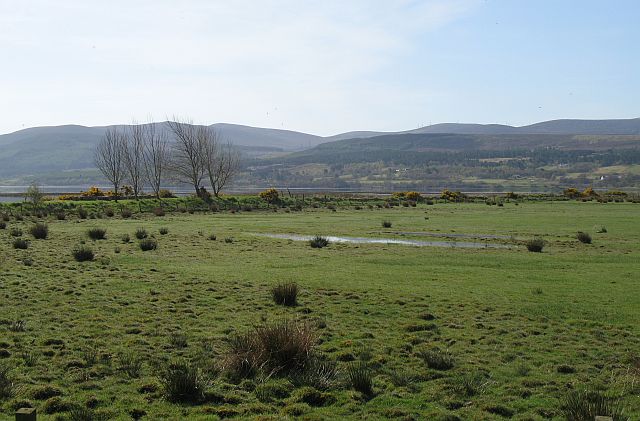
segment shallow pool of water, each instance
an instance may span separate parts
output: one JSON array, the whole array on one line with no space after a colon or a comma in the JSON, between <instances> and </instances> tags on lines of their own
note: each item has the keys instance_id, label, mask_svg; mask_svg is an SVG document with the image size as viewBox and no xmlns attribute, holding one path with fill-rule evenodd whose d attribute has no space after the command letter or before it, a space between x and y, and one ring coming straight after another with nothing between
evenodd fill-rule
<instances>
[{"instance_id":1,"label":"shallow pool of water","mask_svg":"<svg viewBox=\"0 0 640 421\"><path fill-rule=\"evenodd\" d=\"M331 242L340 243L373 244L394 244L424 247L472 248L476 249L487 248L494 248L504 249L512 248L512 246L502 244L473 242L451 241L424 241L400 239L384 238L344 237L346 236L323 236ZM259 233L254 235L271 238L298 241L310 241L314 236L289 234Z\"/></svg>"}]
</instances>

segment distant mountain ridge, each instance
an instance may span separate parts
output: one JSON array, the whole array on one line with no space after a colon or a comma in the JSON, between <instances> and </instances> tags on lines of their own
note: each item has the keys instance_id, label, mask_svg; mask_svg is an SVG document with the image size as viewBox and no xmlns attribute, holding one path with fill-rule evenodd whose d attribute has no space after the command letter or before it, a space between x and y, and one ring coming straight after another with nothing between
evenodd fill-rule
<instances>
[{"instance_id":1,"label":"distant mountain ridge","mask_svg":"<svg viewBox=\"0 0 640 421\"><path fill-rule=\"evenodd\" d=\"M328 142L352 139L363 139L381 136L389 136L384 141L395 142L400 135L413 134L438 134L493 135L497 136L530 134L547 135L640 135L640 118L630 119L602 120L581 120L569 119L548 121L520 127L495 124L467 124L449 123L437 124L412 130L396 132L356 131L326 137L282 129L262 128L234 124L218 123L210 126L218 130L223 138L236 145L250 156L258 156L276 152L293 152L309 149ZM88 127L77 125L38 127L25 129L12 133L0 135L0 176L5 178L54 172L93 169L93 152L108 126ZM165 123L154 123L160 130L166 130Z\"/></svg>"}]
</instances>

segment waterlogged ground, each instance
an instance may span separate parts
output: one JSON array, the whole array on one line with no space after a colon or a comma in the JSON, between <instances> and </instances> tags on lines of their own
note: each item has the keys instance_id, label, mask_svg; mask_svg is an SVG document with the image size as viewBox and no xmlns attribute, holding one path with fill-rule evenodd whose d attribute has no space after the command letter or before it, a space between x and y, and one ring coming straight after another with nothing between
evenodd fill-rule
<instances>
[{"instance_id":1,"label":"waterlogged ground","mask_svg":"<svg viewBox=\"0 0 640 421\"><path fill-rule=\"evenodd\" d=\"M14 408L31 404L39 408L39 420L69 417L74 406L89 407L94 417L106 419L214 419L221 417L277 419L302 415L308 419L563 419L562 402L569 392L589 388L620 398L630 419L640 419L640 229L638 204L551 202L547 203L507 203L502 207L473 204L441 204L411 208L352 210L309 209L301 212L182 213L136 219L49 220L49 240L31 240L28 250L14 250L9 229L19 227L26 232L32 222L11 220L0 234L0 364L11 368L15 396L0 398L1 419L13 419ZM285 319L309 322L319 335L319 353L336 362L340 375L323 400L311 400L286 378L259 378L234 383L215 372L229 336L257 324ZM158 376L166 361L181 358L196 361L207 369L211 400L195 405L180 405L167 402ZM521 245L510 248L414 247L398 244L334 242L324 249L312 249L304 242L267 237L271 234L311 236L321 233L341 237L424 241L424 236L442 236L443 242L460 241L507 246L538 235L548 241L543 253L530 253ZM343 377L347 367L363 360L373 375L373 396L367 397L353 390ZM283 281L296 281L301 289L296 308L278 306L270 299L270 286ZM434 348L451 354L454 364L447 370L430 369L422 356ZM143 253L132 234L142 226L158 240L158 250ZM94 262L76 263L70 252L82 240L97 253ZM106 227L107 240L91 242L84 234L89 227ZM139 373L132 377L123 368L132 354L143 362ZM574 238L577 231L590 231L594 244L581 244ZM130 234L132 242L123 244L121 235ZM392 222L392 228L381 228L384 220ZM594 232L600 225L608 228L606 233Z\"/></svg>"}]
</instances>

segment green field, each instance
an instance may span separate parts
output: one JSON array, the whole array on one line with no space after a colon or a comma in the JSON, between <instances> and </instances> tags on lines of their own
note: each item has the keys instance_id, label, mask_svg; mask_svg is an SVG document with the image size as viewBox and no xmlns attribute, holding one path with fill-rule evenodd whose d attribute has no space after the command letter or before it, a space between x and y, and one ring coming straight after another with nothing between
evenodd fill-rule
<instances>
[{"instance_id":1,"label":"green field","mask_svg":"<svg viewBox=\"0 0 640 421\"><path fill-rule=\"evenodd\" d=\"M16 408L34 404L41 419L187 419L192 420L230 417L270 419L300 416L310 419L401 419L470 420L511 419L523 420L564 419L563 402L572 391L591 390L619 400L629 420L640 419L640 205L631 203L526 202L498 205L441 203L387 209L307 208L300 212L172 213L159 217L148 214L125 218L80 219L70 213L64 221L48 216L49 239L36 241L28 233L33 221L10 219L0 234L0 365L10 369L12 395L0 399L1 419L12 419ZM326 388L285 374L260 372L246 379L233 379L224 371L229 339L256 326L285 320L306 323L317 335L317 357L335 364L336 372ZM509 249L474 249L335 243L319 250L304 242L266 238L255 233L323 235L424 240L448 240L415 235L420 232L447 234L494 234L513 238L482 240L448 238L452 241L481 241L512 245ZM197 365L208 382L204 399L188 405L167 401L161 377L169 361L185 360ZM276 283L295 281L300 288L297 307L275 305L270 290ZM369 395L354 390L347 375L357 365L373 377L373 393ZM157 250L141 252L133 232L142 226L159 241ZM450 356L454 366L446 369L429 367L426 355L435 350ZM96 252L95 260L78 264L71 252L82 241ZM10 229L19 227L30 242L27 250L13 249ZM521 240L539 236L547 240L543 253L529 253ZM107 240L90 241L85 234L90 227L106 227ZM583 244L576 239L577 230L591 233L593 244ZM131 242L123 243L121 235L130 234ZM393 223L391 228L382 228L384 219ZM603 225L607 233L595 233Z\"/></svg>"}]
</instances>

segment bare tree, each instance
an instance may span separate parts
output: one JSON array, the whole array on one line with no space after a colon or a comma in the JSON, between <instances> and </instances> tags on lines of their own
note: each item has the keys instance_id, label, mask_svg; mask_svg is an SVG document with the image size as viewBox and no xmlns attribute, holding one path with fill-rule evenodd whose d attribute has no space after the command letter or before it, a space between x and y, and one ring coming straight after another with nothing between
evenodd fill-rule
<instances>
[{"instance_id":1,"label":"bare tree","mask_svg":"<svg viewBox=\"0 0 640 421\"><path fill-rule=\"evenodd\" d=\"M126 167L127 179L133 190L134 195L137 201L143 188L144 162L144 151L146 139L147 125L138 124L134 120L129 127L127 135L125 135L124 162Z\"/></svg>"},{"instance_id":2,"label":"bare tree","mask_svg":"<svg viewBox=\"0 0 640 421\"><path fill-rule=\"evenodd\" d=\"M125 159L126 135L116 127L108 128L96 149L95 156L95 162L96 166L109 181L113 185L116 202L118 197L118 191L125 177L126 171Z\"/></svg>"},{"instance_id":3,"label":"bare tree","mask_svg":"<svg viewBox=\"0 0 640 421\"><path fill-rule=\"evenodd\" d=\"M228 142L221 144L216 141L215 143L213 159L208 159L205 161L206 171L210 181L214 195L218 197L223 188L230 182L237 173L239 169L240 156L237 150ZM207 153L205 156L209 156Z\"/></svg>"},{"instance_id":4,"label":"bare tree","mask_svg":"<svg viewBox=\"0 0 640 421\"><path fill-rule=\"evenodd\" d=\"M166 134L163 130L156 131L155 124L148 124L145 129L144 154L144 161L145 179L151 187L156 197L160 199L160 190L161 184L169 163L170 155L169 145Z\"/></svg>"},{"instance_id":5,"label":"bare tree","mask_svg":"<svg viewBox=\"0 0 640 421\"><path fill-rule=\"evenodd\" d=\"M203 163L202 143L198 135L198 128L193 125L191 121L186 121L175 117L171 121L167 121L167 125L175 138L172 157L171 170L175 177L178 181L191 184L194 188L197 195L201 195L201 187L202 181L205 175L205 169Z\"/></svg>"}]
</instances>

